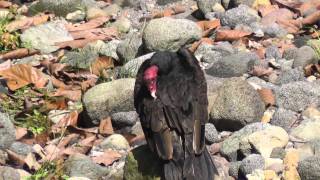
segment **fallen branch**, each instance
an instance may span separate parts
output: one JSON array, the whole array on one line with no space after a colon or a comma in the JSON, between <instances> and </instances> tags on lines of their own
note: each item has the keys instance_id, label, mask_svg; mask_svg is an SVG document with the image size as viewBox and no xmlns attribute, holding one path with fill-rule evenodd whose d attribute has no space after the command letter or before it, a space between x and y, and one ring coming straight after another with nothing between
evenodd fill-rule
<instances>
[{"instance_id":1,"label":"fallen branch","mask_svg":"<svg viewBox=\"0 0 320 180\"><path fill-rule=\"evenodd\" d=\"M16 59L25 57L30 56L36 54L40 53L39 52L38 50L32 50L25 48L20 48L22 49L18 49L8 52L4 54L0 55L0 59L4 60L11 59Z\"/></svg>"}]
</instances>

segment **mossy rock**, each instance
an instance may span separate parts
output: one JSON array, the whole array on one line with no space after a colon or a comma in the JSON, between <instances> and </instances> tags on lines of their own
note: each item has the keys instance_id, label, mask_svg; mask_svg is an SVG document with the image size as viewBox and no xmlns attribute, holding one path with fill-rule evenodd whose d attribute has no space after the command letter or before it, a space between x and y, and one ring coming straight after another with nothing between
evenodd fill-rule
<instances>
[{"instance_id":1,"label":"mossy rock","mask_svg":"<svg viewBox=\"0 0 320 180\"><path fill-rule=\"evenodd\" d=\"M129 153L126 159L126 163L124 169L124 180L160 180L163 171L162 166L163 168L162 162L154 153L150 151L149 147L146 145L144 145L137 148L136 148Z\"/></svg>"}]
</instances>

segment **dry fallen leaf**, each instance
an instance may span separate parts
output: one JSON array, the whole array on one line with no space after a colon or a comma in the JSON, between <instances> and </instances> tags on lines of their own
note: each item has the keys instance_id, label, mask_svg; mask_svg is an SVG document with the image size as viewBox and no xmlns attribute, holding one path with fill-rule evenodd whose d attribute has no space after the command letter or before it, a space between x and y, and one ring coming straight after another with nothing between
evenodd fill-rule
<instances>
[{"instance_id":1,"label":"dry fallen leaf","mask_svg":"<svg viewBox=\"0 0 320 180\"><path fill-rule=\"evenodd\" d=\"M271 106L275 105L275 97L272 90L270 89L264 88L259 89L257 90L259 94L266 106Z\"/></svg>"},{"instance_id":2,"label":"dry fallen leaf","mask_svg":"<svg viewBox=\"0 0 320 180\"><path fill-rule=\"evenodd\" d=\"M26 48L19 48L21 49L16 49L11 51L4 54L2 54L0 55L0 59L6 60L9 59L16 59L25 57L35 55L33 54L37 54L40 52L36 50L30 50Z\"/></svg>"},{"instance_id":3,"label":"dry fallen leaf","mask_svg":"<svg viewBox=\"0 0 320 180\"><path fill-rule=\"evenodd\" d=\"M52 129L55 133L55 131L59 131L62 127L63 128L70 126L76 126L78 121L78 112L76 111L72 111L71 113L67 115L56 124L52 126Z\"/></svg>"},{"instance_id":4,"label":"dry fallen leaf","mask_svg":"<svg viewBox=\"0 0 320 180\"><path fill-rule=\"evenodd\" d=\"M6 1L1 0L0 3L0 8L7 8L11 6L12 4L12 2Z\"/></svg>"},{"instance_id":5,"label":"dry fallen leaf","mask_svg":"<svg viewBox=\"0 0 320 180\"><path fill-rule=\"evenodd\" d=\"M15 129L16 140L18 140L22 138L28 133L27 128L17 127Z\"/></svg>"},{"instance_id":6,"label":"dry fallen leaf","mask_svg":"<svg viewBox=\"0 0 320 180\"><path fill-rule=\"evenodd\" d=\"M0 71L8 69L11 67L12 63L10 60L8 60L0 64Z\"/></svg>"},{"instance_id":7,"label":"dry fallen leaf","mask_svg":"<svg viewBox=\"0 0 320 180\"><path fill-rule=\"evenodd\" d=\"M103 17L99 17L92 19L85 23L81 24L66 24L65 26L67 30L71 32L74 31L80 31L93 29L98 27L104 24L105 22L109 21L110 18L105 16L101 16Z\"/></svg>"},{"instance_id":8,"label":"dry fallen leaf","mask_svg":"<svg viewBox=\"0 0 320 180\"><path fill-rule=\"evenodd\" d=\"M116 151L111 150L108 150L104 151L102 155L94 157L92 157L92 160L96 163L101 164L105 164L103 165L107 166L111 164L115 161L121 158L121 154L120 154Z\"/></svg>"},{"instance_id":9,"label":"dry fallen leaf","mask_svg":"<svg viewBox=\"0 0 320 180\"><path fill-rule=\"evenodd\" d=\"M56 97L54 96L62 96L67 98L73 101L77 101L81 99L82 94L81 90L71 90L60 88L56 90L57 91L50 96Z\"/></svg>"},{"instance_id":10,"label":"dry fallen leaf","mask_svg":"<svg viewBox=\"0 0 320 180\"><path fill-rule=\"evenodd\" d=\"M269 76L273 71L273 69L271 68L267 68L260 66L254 66L250 72L248 72L252 75L260 77L261 76L266 76L264 75Z\"/></svg>"},{"instance_id":11,"label":"dry fallen leaf","mask_svg":"<svg viewBox=\"0 0 320 180\"><path fill-rule=\"evenodd\" d=\"M262 17L264 17L270 13L274 11L279 9L280 8L276 5L268 5L260 7L258 11L259 11Z\"/></svg>"},{"instance_id":12,"label":"dry fallen leaf","mask_svg":"<svg viewBox=\"0 0 320 180\"><path fill-rule=\"evenodd\" d=\"M33 84L38 88L43 88L46 84L48 80L42 72L38 69L32 67L31 65L27 64L16 64L7 69L0 71L0 76L4 77L7 81L7 84L10 89L14 91L15 90L25 86L32 83Z\"/></svg>"},{"instance_id":13,"label":"dry fallen leaf","mask_svg":"<svg viewBox=\"0 0 320 180\"><path fill-rule=\"evenodd\" d=\"M107 118L100 121L99 129L99 133L104 135L108 135L113 134L113 129L111 119L110 117Z\"/></svg>"},{"instance_id":14,"label":"dry fallen leaf","mask_svg":"<svg viewBox=\"0 0 320 180\"><path fill-rule=\"evenodd\" d=\"M103 56L98 57L93 63L92 62L91 69L92 73L98 76L101 75L102 70L110 68L113 68L114 67L113 60L111 57Z\"/></svg>"},{"instance_id":15,"label":"dry fallen leaf","mask_svg":"<svg viewBox=\"0 0 320 180\"><path fill-rule=\"evenodd\" d=\"M190 51L194 53L200 45L200 44L205 43L211 45L213 44L213 40L209 38L204 38L200 39L200 40L193 43L189 49Z\"/></svg>"},{"instance_id":16,"label":"dry fallen leaf","mask_svg":"<svg viewBox=\"0 0 320 180\"><path fill-rule=\"evenodd\" d=\"M166 17L174 15L185 12L186 8L182 6L173 6L175 7L166 8L163 10L157 10L153 12L152 13L152 17L150 18L157 18Z\"/></svg>"},{"instance_id":17,"label":"dry fallen leaf","mask_svg":"<svg viewBox=\"0 0 320 180\"><path fill-rule=\"evenodd\" d=\"M24 158L25 162L25 163L29 168L30 169L39 170L37 169L41 168L41 166L37 161L33 153L29 153L25 159Z\"/></svg>"},{"instance_id":18,"label":"dry fallen leaf","mask_svg":"<svg viewBox=\"0 0 320 180\"><path fill-rule=\"evenodd\" d=\"M238 40L242 38L251 34L251 32L247 32L238 30L218 30L217 29L216 36L215 40L218 41L233 41Z\"/></svg>"},{"instance_id":19,"label":"dry fallen leaf","mask_svg":"<svg viewBox=\"0 0 320 180\"><path fill-rule=\"evenodd\" d=\"M47 22L49 19L50 15L44 14L46 15L40 15L32 17L28 17L20 20L16 20L6 25L6 29L10 32L15 31L21 29L26 29L32 26L38 25Z\"/></svg>"}]
</instances>

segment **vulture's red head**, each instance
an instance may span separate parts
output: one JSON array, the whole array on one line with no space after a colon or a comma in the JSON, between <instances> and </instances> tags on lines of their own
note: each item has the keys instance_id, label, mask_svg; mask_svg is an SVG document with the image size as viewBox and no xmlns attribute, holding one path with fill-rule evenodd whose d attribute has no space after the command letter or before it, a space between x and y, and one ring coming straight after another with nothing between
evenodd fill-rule
<instances>
[{"instance_id":1,"label":"vulture's red head","mask_svg":"<svg viewBox=\"0 0 320 180\"><path fill-rule=\"evenodd\" d=\"M149 67L144 71L144 76L143 78L146 83L148 89L152 97L156 99L157 84L158 68L156 65L153 65Z\"/></svg>"}]
</instances>

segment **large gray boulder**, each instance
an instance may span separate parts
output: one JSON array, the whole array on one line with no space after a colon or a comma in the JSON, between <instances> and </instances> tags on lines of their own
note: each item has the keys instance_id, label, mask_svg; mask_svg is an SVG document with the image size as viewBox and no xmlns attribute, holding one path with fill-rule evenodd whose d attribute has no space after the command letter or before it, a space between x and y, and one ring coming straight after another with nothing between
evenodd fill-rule
<instances>
[{"instance_id":1,"label":"large gray boulder","mask_svg":"<svg viewBox=\"0 0 320 180\"><path fill-rule=\"evenodd\" d=\"M222 17L221 22L222 25L228 26L234 28L238 25L242 24L245 25L249 25L255 22L257 22L261 19L256 10L255 10L251 8L246 5L240 5L236 8L233 8L228 10Z\"/></svg>"},{"instance_id":2,"label":"large gray boulder","mask_svg":"<svg viewBox=\"0 0 320 180\"><path fill-rule=\"evenodd\" d=\"M310 157L309 157L300 162L299 161L298 168L297 167L300 176L302 180L315 180L320 179L320 156L312 156Z\"/></svg>"},{"instance_id":3,"label":"large gray boulder","mask_svg":"<svg viewBox=\"0 0 320 180\"><path fill-rule=\"evenodd\" d=\"M98 124L100 120L110 116L112 114L117 112L132 111L134 110L133 99L133 94L135 79L129 78L121 79L97 85L90 89L84 94L83 99L83 103L86 111L94 124Z\"/></svg>"},{"instance_id":4,"label":"large gray boulder","mask_svg":"<svg viewBox=\"0 0 320 180\"><path fill-rule=\"evenodd\" d=\"M255 122L259 122L264 114L265 106L260 96L256 90L244 80L241 78L231 78L224 81L217 94L217 97L213 103L212 109L210 111L210 121L220 130L238 130L248 124Z\"/></svg>"},{"instance_id":5,"label":"large gray boulder","mask_svg":"<svg viewBox=\"0 0 320 180\"><path fill-rule=\"evenodd\" d=\"M160 18L151 20L146 27L144 31L143 37L143 41L147 49L151 51L165 51L163 50L177 51L180 47L184 45L200 39L202 35L202 31L195 22L185 19L174 19L169 17Z\"/></svg>"},{"instance_id":6,"label":"large gray boulder","mask_svg":"<svg viewBox=\"0 0 320 180\"><path fill-rule=\"evenodd\" d=\"M293 67L297 67L301 66L304 67L309 64L318 62L317 61L317 58L316 53L312 47L308 46L301 46L297 51L297 53L293 63Z\"/></svg>"}]
</instances>

